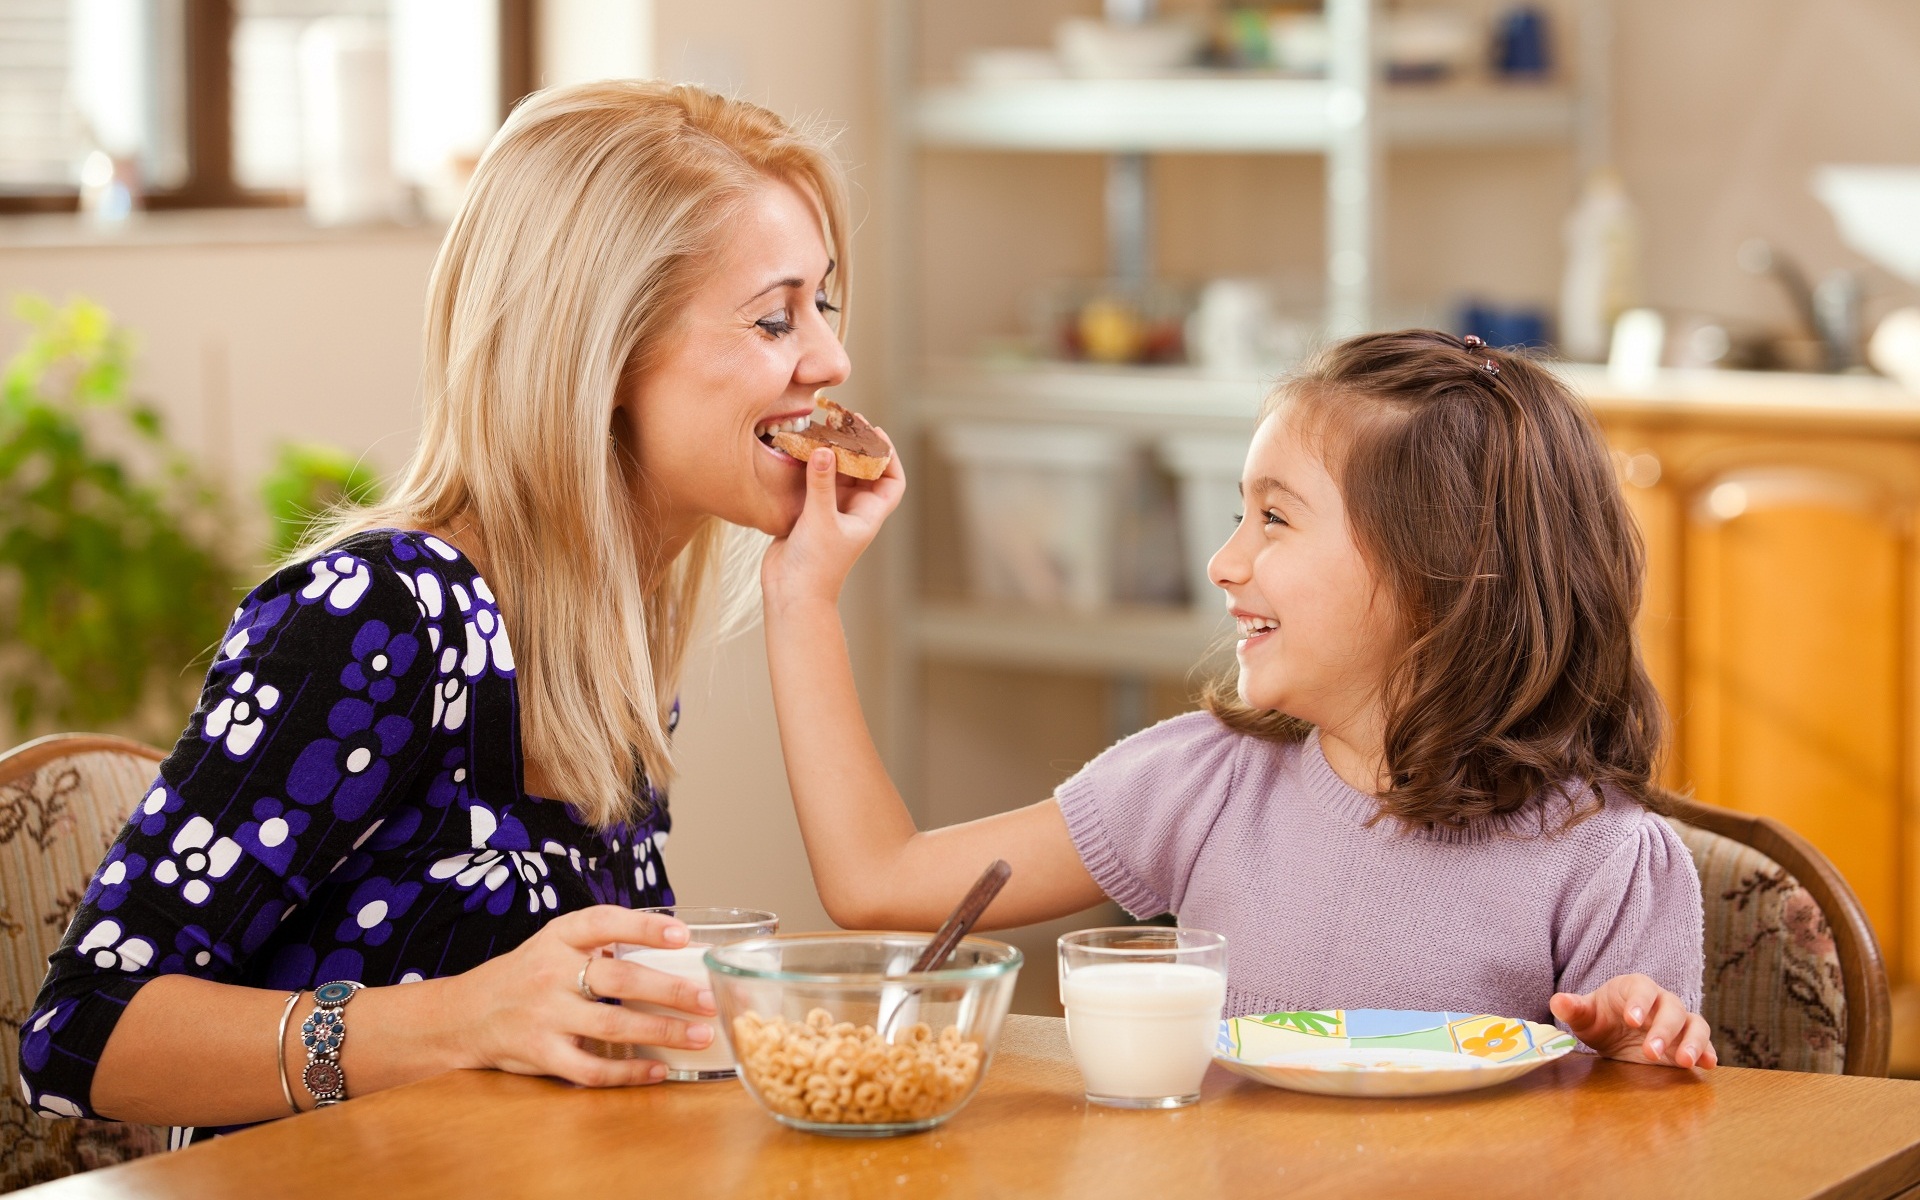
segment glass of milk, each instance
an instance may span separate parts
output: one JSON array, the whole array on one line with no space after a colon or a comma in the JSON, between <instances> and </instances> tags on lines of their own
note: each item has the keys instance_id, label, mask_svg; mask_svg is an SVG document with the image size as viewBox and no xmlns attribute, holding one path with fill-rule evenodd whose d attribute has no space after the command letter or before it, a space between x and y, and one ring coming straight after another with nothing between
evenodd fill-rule
<instances>
[{"instance_id":1,"label":"glass of milk","mask_svg":"<svg viewBox=\"0 0 1920 1200\"><path fill-rule=\"evenodd\" d=\"M674 906L637 910L677 918L689 928L689 944L673 949L617 943L614 953L621 959L692 980L703 990L712 986L703 960L708 948L778 933L778 917L773 913L761 910L726 907ZM706 1048L696 1050L645 1045L630 1046L631 1056L666 1062L668 1081L693 1081L733 1078L737 1072L729 1037L717 1018L710 1023L715 1036ZM686 1020L687 1013L637 1001L621 1001L626 1005L648 1013Z\"/></svg>"},{"instance_id":2,"label":"glass of milk","mask_svg":"<svg viewBox=\"0 0 1920 1200\"><path fill-rule=\"evenodd\" d=\"M1212 1057L1226 996L1226 936L1196 929L1143 926L1093 929L1066 934L1059 939L1060 990L1071 1047L1090 1103L1127 1108L1175 1108L1195 1103Z\"/></svg>"}]
</instances>

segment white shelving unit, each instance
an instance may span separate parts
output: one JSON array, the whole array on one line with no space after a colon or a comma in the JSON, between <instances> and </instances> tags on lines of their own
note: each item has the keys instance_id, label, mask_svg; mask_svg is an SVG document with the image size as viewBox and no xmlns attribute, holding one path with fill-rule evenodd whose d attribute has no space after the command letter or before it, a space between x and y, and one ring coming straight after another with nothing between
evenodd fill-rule
<instances>
[{"instance_id":1,"label":"white shelving unit","mask_svg":"<svg viewBox=\"0 0 1920 1200\"><path fill-rule=\"evenodd\" d=\"M1606 0L1582 0L1575 61L1578 85L1386 86L1375 66L1376 0L1324 0L1332 49L1325 78L1202 72L1146 79L1058 79L921 86L914 0L892 0L883 41L890 98L891 291L905 308L919 303L915 265L919 159L932 152L1107 155L1108 272L1119 279L1150 274L1151 197L1145 156L1159 153L1320 155L1325 158L1325 329L1334 337L1371 329L1377 298L1380 211L1390 152L1396 148L1572 146L1582 171L1605 161ZM1119 610L1098 614L1039 613L924 600L912 537L894 537L888 555L889 747L897 778L917 778L920 680L924 662L937 659L1104 674L1116 681L1116 732L1144 708L1144 680L1186 677L1221 640L1214 621L1182 610ZM1090 422L1131 430L1147 440L1177 430L1246 431L1270 380L1165 368L1131 369L1059 364L1025 367L928 363L905 337L903 320L886 362L892 396L889 427L909 445L929 428L956 420ZM919 518L908 511L895 524L916 531Z\"/></svg>"}]
</instances>

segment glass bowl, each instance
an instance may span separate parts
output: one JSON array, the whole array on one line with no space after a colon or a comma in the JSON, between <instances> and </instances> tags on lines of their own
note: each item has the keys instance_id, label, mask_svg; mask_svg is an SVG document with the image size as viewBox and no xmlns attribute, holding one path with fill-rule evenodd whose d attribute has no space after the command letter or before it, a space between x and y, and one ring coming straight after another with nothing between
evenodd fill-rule
<instances>
[{"instance_id":1,"label":"glass bowl","mask_svg":"<svg viewBox=\"0 0 1920 1200\"><path fill-rule=\"evenodd\" d=\"M721 1024L733 1046L740 1078L753 1098L780 1123L803 1131L842 1136L884 1136L930 1130L964 1107L984 1079L1023 958L1013 946L983 938L965 938L943 969L917 974L908 969L930 941L930 935L901 933L818 933L782 935L713 947L706 956Z\"/></svg>"}]
</instances>

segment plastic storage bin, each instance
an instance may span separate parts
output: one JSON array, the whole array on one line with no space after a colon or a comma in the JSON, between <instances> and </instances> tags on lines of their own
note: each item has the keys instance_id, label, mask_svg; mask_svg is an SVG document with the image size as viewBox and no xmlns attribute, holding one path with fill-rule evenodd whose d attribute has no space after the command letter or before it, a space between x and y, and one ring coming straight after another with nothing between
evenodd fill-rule
<instances>
[{"instance_id":1,"label":"plastic storage bin","mask_svg":"<svg viewBox=\"0 0 1920 1200\"><path fill-rule=\"evenodd\" d=\"M958 424L937 431L936 444L957 469L971 588L979 599L1088 611L1104 607L1113 600L1115 539L1129 443L1115 431L1065 426Z\"/></svg>"},{"instance_id":2,"label":"plastic storage bin","mask_svg":"<svg viewBox=\"0 0 1920 1200\"><path fill-rule=\"evenodd\" d=\"M1178 481L1182 539L1186 555L1190 592L1194 608L1217 612L1223 603L1221 590L1212 584L1207 568L1209 560L1234 531L1233 517L1241 511L1238 486L1249 443L1247 438L1227 435L1185 434L1170 437L1159 445L1160 460Z\"/></svg>"}]
</instances>

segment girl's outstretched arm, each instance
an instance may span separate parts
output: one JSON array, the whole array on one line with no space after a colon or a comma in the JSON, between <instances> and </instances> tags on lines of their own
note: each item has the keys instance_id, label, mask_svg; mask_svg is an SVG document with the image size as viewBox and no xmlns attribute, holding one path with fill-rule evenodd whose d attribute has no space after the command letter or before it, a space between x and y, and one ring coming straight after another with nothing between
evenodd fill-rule
<instances>
[{"instance_id":1,"label":"girl's outstretched arm","mask_svg":"<svg viewBox=\"0 0 1920 1200\"><path fill-rule=\"evenodd\" d=\"M897 454L882 477L870 485L838 481L832 451L816 449L808 465L805 508L792 533L769 548L762 573L769 663L785 764L817 889L830 916L843 927L932 929L939 924L983 868L997 856L1013 866L1012 879L986 914L982 927L999 928L1065 916L1100 902L1105 896L1083 866L1054 800L944 829L919 832L880 760L861 710L837 608L838 593L851 566L898 503L906 485Z\"/></svg>"}]
</instances>

